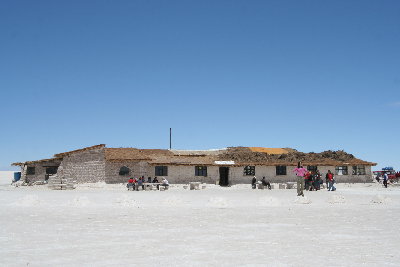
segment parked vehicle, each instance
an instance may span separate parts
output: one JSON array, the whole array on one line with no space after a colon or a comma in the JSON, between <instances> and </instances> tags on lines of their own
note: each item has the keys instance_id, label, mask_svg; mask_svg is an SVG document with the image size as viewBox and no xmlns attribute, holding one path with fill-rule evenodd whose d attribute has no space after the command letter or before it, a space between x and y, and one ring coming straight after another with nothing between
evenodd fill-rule
<instances>
[{"instance_id":1,"label":"parked vehicle","mask_svg":"<svg viewBox=\"0 0 400 267\"><path fill-rule=\"evenodd\" d=\"M394 182L399 182L400 178L400 172L396 172L393 168L394 167L385 167L381 169L383 170L377 171L373 171L374 176L379 178L382 179L384 173L386 173L388 175L389 181Z\"/></svg>"}]
</instances>

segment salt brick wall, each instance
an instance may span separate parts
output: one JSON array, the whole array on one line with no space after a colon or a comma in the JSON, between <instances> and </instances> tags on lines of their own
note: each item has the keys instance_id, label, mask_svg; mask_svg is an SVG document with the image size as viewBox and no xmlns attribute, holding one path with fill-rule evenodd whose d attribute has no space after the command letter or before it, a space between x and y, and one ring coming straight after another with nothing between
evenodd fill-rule
<instances>
[{"instance_id":1,"label":"salt brick wall","mask_svg":"<svg viewBox=\"0 0 400 267\"><path fill-rule=\"evenodd\" d=\"M105 181L105 150L106 149L102 148L97 149L87 150L70 154L63 158L61 165L63 170L63 178L70 178L78 183L95 182Z\"/></svg>"},{"instance_id":2,"label":"salt brick wall","mask_svg":"<svg viewBox=\"0 0 400 267\"><path fill-rule=\"evenodd\" d=\"M211 183L215 184L217 179L219 181L219 168L212 166L207 166L207 176L195 176L195 166L189 166L173 165L168 167L168 176L165 178L171 183L185 183L194 182ZM155 172L155 166L152 166L152 171L154 175Z\"/></svg>"},{"instance_id":3,"label":"salt brick wall","mask_svg":"<svg viewBox=\"0 0 400 267\"><path fill-rule=\"evenodd\" d=\"M106 162L106 183L125 183L131 177L138 177L142 176L154 178L155 174L155 166L151 165L146 162L138 162L134 163L130 162L121 162L117 163L111 162ZM212 183L215 184L219 179L219 166L207 166L207 176L195 176L195 166L169 165L168 168L168 176L165 176L171 184L176 183L178 184L192 182ZM267 181L274 183L287 182L296 182L297 178L293 171L296 166L287 166L287 175L276 175L276 166L255 166L255 174L258 180L261 180L264 175ZM244 175L244 166L238 167L233 167L231 166L229 170L229 184L242 184L251 183L252 175ZM339 183L372 182L371 170L371 166L366 166L366 175L336 175L336 181ZM335 172L335 166L318 166L323 179L328 170ZM128 167L131 171L130 175L120 176L119 171L122 166Z\"/></svg>"},{"instance_id":4,"label":"salt brick wall","mask_svg":"<svg viewBox=\"0 0 400 267\"><path fill-rule=\"evenodd\" d=\"M104 158L104 148L74 153L64 158L60 166L63 171L63 178L71 178L79 183L104 181L107 183L125 183L131 177L138 177L142 176L155 178L155 166L143 161L139 162L106 162ZM195 166L170 165L168 168L168 176L166 176L170 183L183 183L194 182L211 183L215 184L219 179L219 166L207 166L207 177L195 176ZM292 171L296 166L287 166L287 175L276 175L276 166L259 166L255 165L255 175L259 181L264 175L267 180L273 183L296 181L296 176ZM359 183L372 182L371 166L365 166L366 171L366 175L335 175L336 182L341 183ZM241 184L250 183L253 176L248 176L244 175L244 167L231 167L229 173L229 184ZM36 167L35 171L35 175L26 175L26 169L21 168L22 174L21 180L27 178L31 181L38 181L44 180L46 169L40 165L44 163L29 165ZM335 174L335 166L317 166L324 180L326 174L329 169ZM123 176L119 175L119 171L122 166L130 167L131 173ZM349 173L351 173L352 165L349 166Z\"/></svg>"},{"instance_id":5,"label":"salt brick wall","mask_svg":"<svg viewBox=\"0 0 400 267\"><path fill-rule=\"evenodd\" d=\"M33 175L28 175L26 174L27 168L27 166L25 167L21 167L21 180L25 181L26 179L30 181L31 182L39 181L43 181L45 180L46 168L41 165L44 163L38 163L34 164L29 164L28 166L31 167L35 167L35 174Z\"/></svg>"},{"instance_id":6,"label":"salt brick wall","mask_svg":"<svg viewBox=\"0 0 400 267\"><path fill-rule=\"evenodd\" d=\"M141 176L145 176L147 182L147 177L151 177L154 178L154 170L152 174L148 163L142 161L140 162L108 162L108 160L105 164L105 174L106 178L105 179L106 183L126 183L130 177L135 177L137 178ZM130 175L119 175L120 168L124 166L130 168Z\"/></svg>"},{"instance_id":7,"label":"salt brick wall","mask_svg":"<svg viewBox=\"0 0 400 267\"><path fill-rule=\"evenodd\" d=\"M106 183L125 183L131 177L137 177L144 176L147 182L148 177L155 178L155 165L151 165L146 162L106 162ZM181 166L170 165L168 168L168 176L165 176L167 180L171 183L186 183L194 181L206 183L215 183L216 179L220 180L219 179L219 171L218 167L208 167L208 174L206 177L202 176L195 176L195 166ZM128 167L130 170L130 175L119 175L119 169L124 166Z\"/></svg>"}]
</instances>

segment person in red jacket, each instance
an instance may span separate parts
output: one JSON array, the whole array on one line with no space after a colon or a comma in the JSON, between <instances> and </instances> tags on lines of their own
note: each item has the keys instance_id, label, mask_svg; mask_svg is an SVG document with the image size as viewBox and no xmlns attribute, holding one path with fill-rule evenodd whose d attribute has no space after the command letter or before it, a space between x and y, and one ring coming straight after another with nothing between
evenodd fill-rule
<instances>
[{"instance_id":1,"label":"person in red jacket","mask_svg":"<svg viewBox=\"0 0 400 267\"><path fill-rule=\"evenodd\" d=\"M127 187L129 191L130 189L131 187L134 191L135 190L134 187L135 189L134 179L131 177L128 181Z\"/></svg>"},{"instance_id":2,"label":"person in red jacket","mask_svg":"<svg viewBox=\"0 0 400 267\"><path fill-rule=\"evenodd\" d=\"M306 191L310 190L311 192L311 185L310 180L312 176L311 172L309 171L308 170L305 174L304 179L305 185L305 189Z\"/></svg>"},{"instance_id":3,"label":"person in red jacket","mask_svg":"<svg viewBox=\"0 0 400 267\"><path fill-rule=\"evenodd\" d=\"M334 186L334 177L333 172L332 174L330 170L329 169L327 175L326 173L326 178L328 182L328 191L334 191L337 189Z\"/></svg>"}]
</instances>

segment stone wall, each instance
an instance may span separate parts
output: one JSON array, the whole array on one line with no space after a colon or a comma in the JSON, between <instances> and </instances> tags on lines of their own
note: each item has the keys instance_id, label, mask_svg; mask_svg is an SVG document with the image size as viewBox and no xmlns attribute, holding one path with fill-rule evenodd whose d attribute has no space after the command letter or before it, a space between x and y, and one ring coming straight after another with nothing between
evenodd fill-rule
<instances>
[{"instance_id":1,"label":"stone wall","mask_svg":"<svg viewBox=\"0 0 400 267\"><path fill-rule=\"evenodd\" d=\"M26 181L32 182L39 181L44 181L45 179L46 172L46 168L41 165L43 164L40 163L37 163L33 164L25 165L25 166L21 168L21 180ZM31 175L27 174L27 167L35 167L35 174Z\"/></svg>"},{"instance_id":2,"label":"stone wall","mask_svg":"<svg viewBox=\"0 0 400 267\"><path fill-rule=\"evenodd\" d=\"M107 183L126 183L129 177L138 177L142 176L154 178L155 174L155 166L143 161L139 162L106 162L104 158L104 148L73 153L65 157L61 163L57 175L66 178L71 178L79 183L104 181ZM164 176L172 183L184 183L193 182L212 183L214 184L219 182L219 166L207 166L207 176L195 176L195 166L172 165L168 167L168 176ZM276 166L255 166L255 175L259 181L264 175L267 180L273 183L296 181L296 176L292 171L296 166L287 166L287 175L276 175ZM359 183L372 182L371 166L365 166L366 175L335 175L336 182L341 183ZM244 175L244 166L236 167L229 166L229 184L243 184L250 183L253 175ZM44 181L46 170L42 163L30 164L29 167L35 167L35 175L26 175L26 166L21 168L22 175L21 180L27 179L32 182L37 181ZM324 180L326 174L329 169L335 174L335 166L317 166ZM124 166L130 169L129 175L119 175L120 168ZM349 166L349 174L353 166ZM44 165L49 166L49 164Z\"/></svg>"},{"instance_id":3,"label":"stone wall","mask_svg":"<svg viewBox=\"0 0 400 267\"><path fill-rule=\"evenodd\" d=\"M373 177L372 173L371 166L365 166L365 175L352 175L352 166L348 166L348 171L349 175L337 175L335 174L335 181L338 183L366 183L373 182ZM335 169L336 168L332 167L329 169L334 173L335 173ZM325 171L323 177L325 180L325 176L326 172ZM325 168L327 171L327 166L326 168Z\"/></svg>"},{"instance_id":4,"label":"stone wall","mask_svg":"<svg viewBox=\"0 0 400 267\"><path fill-rule=\"evenodd\" d=\"M155 166L151 165L146 162L106 162L106 177L105 181L108 183L126 183L130 177L138 177L142 176L154 178L155 174ZM214 184L219 182L219 166L207 166L207 176L195 176L195 166L169 165L168 168L168 176L165 176L170 183L184 183L193 182L212 183ZM267 180L273 183L286 182L294 182L298 179L293 172L293 169L297 166L287 166L286 175L276 175L276 166L255 166L255 174L258 180L261 180L264 175ZM236 167L229 166L229 184L243 184L250 183L254 175L244 175L244 166ZM340 183L346 182L350 183L361 182L372 182L371 167L366 165L366 175L335 175L336 181ZM317 166L324 180L328 169L335 173L335 166ZM119 175L120 168L124 166L128 167L130 171L129 175ZM349 172L351 172L351 166L349 166Z\"/></svg>"},{"instance_id":5,"label":"stone wall","mask_svg":"<svg viewBox=\"0 0 400 267\"><path fill-rule=\"evenodd\" d=\"M79 183L96 182L105 181L105 148L98 148L96 149L86 150L84 151L72 153L64 157L59 168L57 175L65 178L69 178Z\"/></svg>"},{"instance_id":6,"label":"stone wall","mask_svg":"<svg viewBox=\"0 0 400 267\"><path fill-rule=\"evenodd\" d=\"M218 179L219 181L219 168L214 166L207 166L207 176L195 176L195 166L184 166L174 165L172 166L168 166L168 176L165 178L171 183L185 183L194 182L211 183L215 184ZM152 171L154 175L155 172L155 166L152 166Z\"/></svg>"},{"instance_id":7,"label":"stone wall","mask_svg":"<svg viewBox=\"0 0 400 267\"><path fill-rule=\"evenodd\" d=\"M145 176L147 182L147 177L151 177L154 178L154 173L150 173L149 164L143 161L139 162L109 162L107 161L105 165L105 179L106 183L126 183L130 177L138 177ZM130 169L130 173L126 175L119 175L120 168L124 166Z\"/></svg>"},{"instance_id":8,"label":"stone wall","mask_svg":"<svg viewBox=\"0 0 400 267\"><path fill-rule=\"evenodd\" d=\"M21 166L21 181L27 181L31 182L40 181L44 181L46 176L46 167L52 166L57 167L59 164L59 162L53 163L45 163L41 162L39 163L34 163L27 165ZM28 167L35 167L35 174L27 174L27 171Z\"/></svg>"},{"instance_id":9,"label":"stone wall","mask_svg":"<svg viewBox=\"0 0 400 267\"><path fill-rule=\"evenodd\" d=\"M259 181L264 175L267 180L273 183L286 182L295 182L297 179L296 175L293 173L293 169L298 166L286 166L286 175L276 175L276 166L255 166L255 175ZM335 175L336 182L341 183L349 183L372 182L371 166L365 166L366 175ZM230 167L229 178L230 184L249 183L253 177L252 175L244 175L244 167ZM325 176L329 169L330 171L335 174L335 166L318 166L318 170L319 170L323 179L325 179ZM351 173L352 166L349 166L349 173ZM308 166L303 166L306 168Z\"/></svg>"}]
</instances>

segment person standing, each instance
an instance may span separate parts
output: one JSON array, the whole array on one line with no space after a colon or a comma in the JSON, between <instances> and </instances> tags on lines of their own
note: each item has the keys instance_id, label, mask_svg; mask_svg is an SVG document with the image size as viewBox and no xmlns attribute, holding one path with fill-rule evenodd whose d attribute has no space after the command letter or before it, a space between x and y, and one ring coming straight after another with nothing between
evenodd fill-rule
<instances>
[{"instance_id":1,"label":"person standing","mask_svg":"<svg viewBox=\"0 0 400 267\"><path fill-rule=\"evenodd\" d=\"M333 174L329 169L328 172L326 175L326 179L328 182L328 191L335 191L336 189L333 184L334 184L334 176Z\"/></svg>"},{"instance_id":2,"label":"person standing","mask_svg":"<svg viewBox=\"0 0 400 267\"><path fill-rule=\"evenodd\" d=\"M256 189L256 184L257 180L255 175L252 179L251 185L252 183L252 189Z\"/></svg>"},{"instance_id":3,"label":"person standing","mask_svg":"<svg viewBox=\"0 0 400 267\"><path fill-rule=\"evenodd\" d=\"M297 195L299 196L303 196L304 198L304 192L303 194L304 186L304 177L307 172L307 169L303 168L303 166L301 166L301 162L298 162L298 166L292 171L296 174L297 178Z\"/></svg>"},{"instance_id":4,"label":"person standing","mask_svg":"<svg viewBox=\"0 0 400 267\"><path fill-rule=\"evenodd\" d=\"M387 188L388 180L389 179L387 174L386 171L383 175L383 184L385 188Z\"/></svg>"},{"instance_id":5,"label":"person standing","mask_svg":"<svg viewBox=\"0 0 400 267\"><path fill-rule=\"evenodd\" d=\"M315 173L315 179L314 186L316 190L320 190L320 186L322 179L321 181L321 176L319 171L318 169Z\"/></svg>"}]
</instances>

